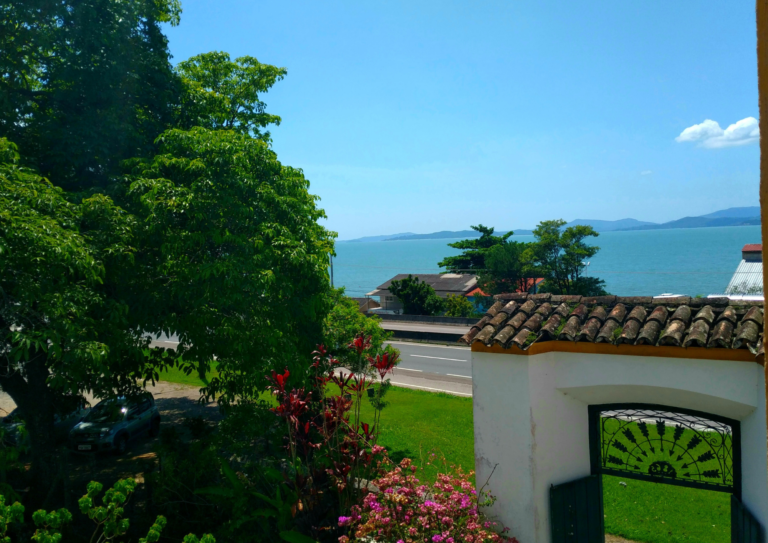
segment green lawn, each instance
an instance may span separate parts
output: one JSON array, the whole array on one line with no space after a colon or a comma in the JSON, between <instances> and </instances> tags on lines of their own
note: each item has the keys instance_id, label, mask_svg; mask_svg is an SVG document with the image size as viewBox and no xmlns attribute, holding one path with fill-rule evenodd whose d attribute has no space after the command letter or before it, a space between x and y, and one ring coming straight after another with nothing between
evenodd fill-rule
<instances>
[{"instance_id":1,"label":"green lawn","mask_svg":"<svg viewBox=\"0 0 768 543\"><path fill-rule=\"evenodd\" d=\"M726 493L680 487L605 475L603 477L605 526L606 532L640 542L651 543L730 543L730 495ZM625 482L627 486L621 486L619 482Z\"/></svg>"},{"instance_id":2,"label":"green lawn","mask_svg":"<svg viewBox=\"0 0 768 543\"><path fill-rule=\"evenodd\" d=\"M729 494L633 480L604 475L604 499L606 532L644 543L725 543L730 541L730 507ZM474 469L472 399L436 393L393 387L387 395L390 405L383 410L380 444L386 447L394 461L409 456L421 468L422 481L432 482L442 463L460 465L466 470ZM162 380L195 386L205 385L196 374L188 376L179 370L171 370L160 375ZM372 420L372 408L364 399L363 420Z\"/></svg>"},{"instance_id":3,"label":"green lawn","mask_svg":"<svg viewBox=\"0 0 768 543\"><path fill-rule=\"evenodd\" d=\"M160 373L160 380L165 382L176 383L191 386L199 387L201 388L207 385L208 383L201 380L196 372L192 372L190 375L186 375L180 368L171 368ZM219 373L213 368L209 373L210 376L215 376Z\"/></svg>"},{"instance_id":4,"label":"green lawn","mask_svg":"<svg viewBox=\"0 0 768 543\"><path fill-rule=\"evenodd\" d=\"M391 459L398 461L404 457L410 457L416 465L423 468L421 481L434 481L439 468L445 463L460 466L466 471L474 470L474 448L472 399L437 393L394 387L387 393L387 400L391 403L382 412L380 444L388 449ZM366 402L363 408L364 419L372 419L372 407Z\"/></svg>"}]
</instances>

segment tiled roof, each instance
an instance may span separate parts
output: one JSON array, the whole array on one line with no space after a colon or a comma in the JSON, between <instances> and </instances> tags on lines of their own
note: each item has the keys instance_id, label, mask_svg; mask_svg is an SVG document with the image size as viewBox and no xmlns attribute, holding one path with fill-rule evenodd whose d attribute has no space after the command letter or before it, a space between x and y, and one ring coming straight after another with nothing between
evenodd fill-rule
<instances>
[{"instance_id":1,"label":"tiled roof","mask_svg":"<svg viewBox=\"0 0 768 543\"><path fill-rule=\"evenodd\" d=\"M436 292L452 292L465 293L473 289L477 286L477 276L473 274L456 274L452 273L436 274L399 274L377 287L377 290L387 290L390 286L392 281L405 279L410 275L420 280L420 282L426 283L433 287Z\"/></svg>"},{"instance_id":2,"label":"tiled roof","mask_svg":"<svg viewBox=\"0 0 768 543\"><path fill-rule=\"evenodd\" d=\"M757 355L762 353L763 315L762 302L741 301L735 302L725 298L702 298L680 297L667 298L603 296L599 297L541 294L503 294L495 297L496 301L486 314L461 340L468 344L481 342L488 346L497 345L506 348L514 346L525 350L536 342L559 341L661 346L700 347L719 349L748 349Z\"/></svg>"}]
</instances>

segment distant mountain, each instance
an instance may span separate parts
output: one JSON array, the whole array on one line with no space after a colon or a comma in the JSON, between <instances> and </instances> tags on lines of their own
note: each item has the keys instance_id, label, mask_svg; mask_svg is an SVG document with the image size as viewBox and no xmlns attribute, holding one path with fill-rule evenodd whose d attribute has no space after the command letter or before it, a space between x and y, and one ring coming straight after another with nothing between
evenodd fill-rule
<instances>
[{"instance_id":1,"label":"distant mountain","mask_svg":"<svg viewBox=\"0 0 768 543\"><path fill-rule=\"evenodd\" d=\"M340 242L370 242L383 241L394 238L405 236L416 235L410 232L396 234L376 236L370 236L349 240L340 240Z\"/></svg>"},{"instance_id":2,"label":"distant mountain","mask_svg":"<svg viewBox=\"0 0 768 543\"><path fill-rule=\"evenodd\" d=\"M590 219L577 219L567 223L565 227L580 225L589 225L599 232L685 228L693 228L727 226L760 225L760 206L730 208L713 212L702 216L688 217L660 224L629 218L611 221ZM403 233L384 236L371 236L345 241L352 242L394 241L431 239L458 239L477 238L481 235L473 230L464 230L460 231L443 231L425 234ZM521 229L514 229L515 235L531 235L533 230ZM499 230L495 233L499 235L508 232Z\"/></svg>"},{"instance_id":3,"label":"distant mountain","mask_svg":"<svg viewBox=\"0 0 768 543\"><path fill-rule=\"evenodd\" d=\"M690 228L718 227L729 226L761 225L760 216L746 218L744 217L724 217L708 218L704 216L698 217L687 217L661 224L640 226L631 228L623 229L626 230L652 230L667 229Z\"/></svg>"},{"instance_id":4,"label":"distant mountain","mask_svg":"<svg viewBox=\"0 0 768 543\"><path fill-rule=\"evenodd\" d=\"M389 238L382 241L403 241L410 240L433 239L457 239L478 238L480 237L480 233L474 230L465 230L461 231L443 231L426 234L413 234ZM532 230L517 229L513 231L518 235L528 235L532 234ZM508 231L496 231L494 235L503 235Z\"/></svg>"},{"instance_id":5,"label":"distant mountain","mask_svg":"<svg viewBox=\"0 0 768 543\"><path fill-rule=\"evenodd\" d=\"M597 232L606 232L620 230L624 230L649 225L654 225L657 223L636 220L631 218L612 221L585 219L577 219L568 223L566 227L582 225L592 226Z\"/></svg>"},{"instance_id":6,"label":"distant mountain","mask_svg":"<svg viewBox=\"0 0 768 543\"><path fill-rule=\"evenodd\" d=\"M751 207L742 207L730 208L703 215L700 217L709 218L746 218L750 219L756 217L760 217L760 206L753 206Z\"/></svg>"}]
</instances>

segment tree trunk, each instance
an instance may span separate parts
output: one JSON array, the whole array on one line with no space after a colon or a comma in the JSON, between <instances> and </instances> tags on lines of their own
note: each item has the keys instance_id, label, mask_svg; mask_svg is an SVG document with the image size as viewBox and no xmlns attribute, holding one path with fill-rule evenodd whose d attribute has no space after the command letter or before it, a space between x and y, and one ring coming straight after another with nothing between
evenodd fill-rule
<instances>
[{"instance_id":1,"label":"tree trunk","mask_svg":"<svg viewBox=\"0 0 768 543\"><path fill-rule=\"evenodd\" d=\"M27 503L34 508L42 507L50 496L59 474L59 464L56 452L53 395L47 384L48 370L42 356L24 365L24 374L13 372L0 377L0 387L9 394L20 410L25 421L25 426L29 434L31 451L30 490Z\"/></svg>"}]
</instances>

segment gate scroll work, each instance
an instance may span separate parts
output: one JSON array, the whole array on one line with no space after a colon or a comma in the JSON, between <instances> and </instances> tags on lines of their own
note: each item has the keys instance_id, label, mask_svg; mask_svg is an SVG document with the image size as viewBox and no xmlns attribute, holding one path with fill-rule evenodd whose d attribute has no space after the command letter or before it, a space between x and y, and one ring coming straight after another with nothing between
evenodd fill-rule
<instances>
[{"instance_id":1,"label":"gate scroll work","mask_svg":"<svg viewBox=\"0 0 768 543\"><path fill-rule=\"evenodd\" d=\"M649 405L630 404L590 406L590 448L592 472L609 474L643 480L731 493L741 498L741 476L740 425L739 421L692 411Z\"/></svg>"},{"instance_id":2,"label":"gate scroll work","mask_svg":"<svg viewBox=\"0 0 768 543\"><path fill-rule=\"evenodd\" d=\"M591 477L552 487L550 491L552 534L552 543L595 543L604 542L602 481L600 476L607 474L647 481L731 493L732 515L731 539L733 543L764 543L764 533L758 522L741 503L741 438L739 421L690 410L647 404L608 404L589 406L589 433Z\"/></svg>"}]
</instances>

